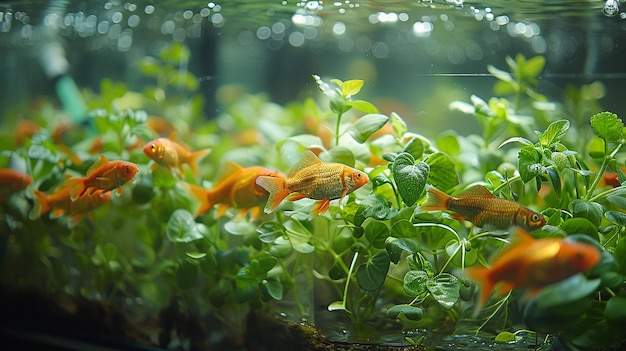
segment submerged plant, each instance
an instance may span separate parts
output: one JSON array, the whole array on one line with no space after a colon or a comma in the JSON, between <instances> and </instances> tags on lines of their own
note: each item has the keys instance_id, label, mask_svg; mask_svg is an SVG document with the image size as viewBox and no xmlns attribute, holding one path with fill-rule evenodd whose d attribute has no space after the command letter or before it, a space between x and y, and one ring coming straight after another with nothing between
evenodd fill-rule
<instances>
[{"instance_id":1,"label":"submerged plant","mask_svg":"<svg viewBox=\"0 0 626 351\"><path fill-rule=\"evenodd\" d=\"M54 138L55 118L41 113L39 131L14 144L18 137L2 136L1 166L32 176L32 182L11 192L2 205L2 238L7 244L0 280L4 286L35 287L54 294L79 295L111 302L131 296L157 311L183 311L187 316L211 314L225 325L242 328L246 312L279 309L295 320L325 313L348 319L357 341L360 331L393 325L402 330L426 329L439 333L474 334L506 342L520 340L523 328L548 334L573 348L583 349L624 343L618 330L625 320L626 240L624 138L624 123L613 113L603 112L592 115L584 130L546 111L527 107L546 100L535 91L543 59L508 58L511 73L489 67L498 80L496 94L513 95L513 103L503 96L485 100L472 95L471 103L453 102L450 107L479 119L483 135L461 136L452 130L432 139L416 133L400 114L382 115L372 103L354 99L364 86L364 81L313 78L329 107L318 106L313 98L279 107L262 96L250 96L228 86L221 93L224 112L215 120L200 122L186 113L182 129L179 121L170 123L176 141L186 153L201 151L190 169L171 162L156 167L143 146L163 135L145 110L119 107L134 94L105 81L100 96L92 98L91 126L72 126L64 139ZM448 211L425 211L430 186L452 196L477 186L484 192L531 208L531 213L545 217L532 236L539 238L560 238L593 246L600 251L600 262L587 274L580 273L547 286L529 299L520 288L491 299L474 315L477 287L464 271L469 267L489 267L493 255L510 245L505 231L475 225ZM266 213L255 210L246 215L248 207L262 208L269 193L242 199L229 193L219 203L208 199L219 188L261 191L269 185L258 176L282 178L303 156L315 153L324 165L340 163L367 176L367 184L330 196L328 210L316 211L313 195L292 197ZM63 188L66 175L82 175L102 155L139 164L135 182L124 186L120 195L74 221L65 216L30 215L42 196ZM141 103L147 111L156 105L176 109L176 103L198 105L173 94L182 86L194 92L193 77L179 73L186 51L175 47L164 50L160 61L148 58L142 62L142 72L158 81L145 95L155 101ZM323 290L327 312L314 311L313 292ZM411 345L428 344L429 333L405 339ZM578 135L589 134L585 145L573 142L567 136L574 130ZM244 170L254 170L239 187L235 178ZM256 119L245 113L259 110ZM193 136L186 128L195 125ZM162 119L173 120L167 112Z\"/></svg>"}]
</instances>

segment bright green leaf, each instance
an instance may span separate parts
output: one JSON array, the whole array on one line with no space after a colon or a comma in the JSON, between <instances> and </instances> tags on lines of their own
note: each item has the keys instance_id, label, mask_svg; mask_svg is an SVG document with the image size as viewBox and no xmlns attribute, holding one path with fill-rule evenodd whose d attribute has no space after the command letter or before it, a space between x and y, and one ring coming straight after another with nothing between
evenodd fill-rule
<instances>
[{"instance_id":1,"label":"bright green leaf","mask_svg":"<svg viewBox=\"0 0 626 351\"><path fill-rule=\"evenodd\" d=\"M341 87L342 95L346 98L348 98L359 93L364 84L364 80L349 80L344 82L340 85Z\"/></svg>"},{"instance_id":2,"label":"bright green leaf","mask_svg":"<svg viewBox=\"0 0 626 351\"><path fill-rule=\"evenodd\" d=\"M355 100L351 101L347 101L346 106L350 106L355 108L355 109L364 113L373 114L378 114L379 110L372 103L362 100Z\"/></svg>"},{"instance_id":3,"label":"bright green leaf","mask_svg":"<svg viewBox=\"0 0 626 351\"><path fill-rule=\"evenodd\" d=\"M609 112L601 112L591 117L591 125L595 134L606 142L617 142L621 140L623 136L623 132L624 126L622 121L616 114Z\"/></svg>"},{"instance_id":4,"label":"bright green leaf","mask_svg":"<svg viewBox=\"0 0 626 351\"><path fill-rule=\"evenodd\" d=\"M451 309L455 305L459 298L460 282L454 275L447 273L443 273L432 279L427 281L427 286L428 290L436 301L445 309Z\"/></svg>"},{"instance_id":5,"label":"bright green leaf","mask_svg":"<svg viewBox=\"0 0 626 351\"><path fill-rule=\"evenodd\" d=\"M552 122L547 128L544 133L542 133L540 138L540 142L543 147L550 147L560 142L567 132L571 123L567 120L557 120L559 121Z\"/></svg>"},{"instance_id":6,"label":"bright green leaf","mask_svg":"<svg viewBox=\"0 0 626 351\"><path fill-rule=\"evenodd\" d=\"M540 174L541 166L539 163L539 154L536 149L532 146L525 146L519 151L518 156L518 168L522 181L526 183L535 177Z\"/></svg>"},{"instance_id":7,"label":"bright green leaf","mask_svg":"<svg viewBox=\"0 0 626 351\"><path fill-rule=\"evenodd\" d=\"M430 278L426 272L421 270L409 270L405 275L403 281L403 288L405 293L411 297L415 297L421 295L427 291L427 282Z\"/></svg>"},{"instance_id":8,"label":"bright green leaf","mask_svg":"<svg viewBox=\"0 0 626 351\"><path fill-rule=\"evenodd\" d=\"M395 158L392 168L393 177L397 185L399 194L407 206L411 206L422 196L429 174L430 169L428 164L424 162L415 163L413 156L407 153L401 153Z\"/></svg>"},{"instance_id":9,"label":"bright green leaf","mask_svg":"<svg viewBox=\"0 0 626 351\"><path fill-rule=\"evenodd\" d=\"M431 155L423 161L429 165L428 182L437 188L445 192L450 190L454 187L459 184L459 178L456 172L454 161L448 155L441 152L438 152Z\"/></svg>"},{"instance_id":10,"label":"bright green leaf","mask_svg":"<svg viewBox=\"0 0 626 351\"><path fill-rule=\"evenodd\" d=\"M397 139L400 139L408 130L408 128L405 122L397 113L393 112L390 115L391 122L392 126L392 128Z\"/></svg>"},{"instance_id":11,"label":"bright green leaf","mask_svg":"<svg viewBox=\"0 0 626 351\"><path fill-rule=\"evenodd\" d=\"M360 118L348 128L348 132L356 141L360 143L364 143L371 135L380 129L386 124L389 119L390 118L386 116L381 114L367 114Z\"/></svg>"}]
</instances>

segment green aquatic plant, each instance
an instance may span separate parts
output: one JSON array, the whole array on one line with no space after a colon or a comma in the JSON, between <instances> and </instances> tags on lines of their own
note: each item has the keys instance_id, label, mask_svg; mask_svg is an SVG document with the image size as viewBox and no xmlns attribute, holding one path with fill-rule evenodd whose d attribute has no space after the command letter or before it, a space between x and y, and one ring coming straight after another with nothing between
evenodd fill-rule
<instances>
[{"instance_id":1,"label":"green aquatic plant","mask_svg":"<svg viewBox=\"0 0 626 351\"><path fill-rule=\"evenodd\" d=\"M470 96L470 102L453 102L449 108L463 111L480 121L482 135L462 136L452 130L433 138L412 132L400 114L382 115L372 103L354 99L366 86L364 81L312 78L328 105L318 105L313 97L279 107L262 94L250 95L235 87L225 87L219 93L223 112L213 120L199 121L186 107L200 105L175 93L181 89L194 92L194 78L180 72L189 53L178 44L164 49L160 58L141 61L142 72L157 81L139 100L139 110L128 106L138 96L121 84L103 80L100 95L87 95L91 109L88 125L72 126L65 138L54 138L55 116L40 110L37 120L43 128L16 147L12 135L1 135L0 165L32 175L33 184L1 204L2 239L7 243L0 276L1 285L16 288L34 287L46 292L112 302L134 298L156 315L173 307L187 315L210 314L226 326L242 329L247 312L284 312L289 318L310 320L322 313L350 321L348 328L358 342L362 332L393 324L398 332L421 330L445 334L474 334L500 342L516 342L542 333L577 350L625 343L619 331L625 320L626 239L624 152L624 125L617 115L609 112L594 113L583 128L548 110L526 108L547 99L536 93L537 77L545 62L540 58L507 60L511 73L489 67L497 80L492 99ZM452 194L475 183L482 183L498 196L522 203L544 214L548 224L532 234L537 237L559 237L596 246L601 253L601 262L589 272L549 285L527 300L519 290L492 299L475 316L476 285L463 274L469 266L488 266L492 256L509 244L507 233L477 227L440 212L426 212L421 209L430 186ZM254 218L229 212L218 218L213 210L194 218L197 202L187 184L214 188L213 177L225 159L247 166L262 165L286 172L306 150L314 150L324 162L340 162L367 172L371 183L332 203L327 213L315 217L310 214L311 200L285 201L277 211ZM137 163L141 169L134 182L123 187L121 194L75 223L65 218L29 215L36 200L33 191L51 192L63 186L65 174L84 174L100 154ZM165 120L170 120L171 109L186 111L183 128L175 127L192 150L211 147L213 152L199 163L199 177L186 169L181 178L163 167L154 167L141 146L159 135L149 122L152 112L166 105ZM427 345L431 334L406 336L410 345ZM326 311L315 311L313 293L322 290L317 302L325 303ZM570 141L569 134L587 135L585 145Z\"/></svg>"}]
</instances>

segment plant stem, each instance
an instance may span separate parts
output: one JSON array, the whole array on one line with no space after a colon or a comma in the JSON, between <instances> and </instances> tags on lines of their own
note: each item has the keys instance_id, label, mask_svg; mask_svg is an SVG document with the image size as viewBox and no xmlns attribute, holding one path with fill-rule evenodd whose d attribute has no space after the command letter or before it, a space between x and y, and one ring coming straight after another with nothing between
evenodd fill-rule
<instances>
[{"instance_id":1,"label":"plant stem","mask_svg":"<svg viewBox=\"0 0 626 351\"><path fill-rule=\"evenodd\" d=\"M623 144L619 144L609 155L608 148L608 143L604 140L604 152L605 156L599 171L592 184L585 195L584 200L589 201L594 192L598 185L604 173L608 167L610 161L614 159L615 156Z\"/></svg>"},{"instance_id":2,"label":"plant stem","mask_svg":"<svg viewBox=\"0 0 626 351\"><path fill-rule=\"evenodd\" d=\"M335 146L338 146L339 144L340 132L341 121L343 113L342 111L339 111L337 115L337 121L335 133Z\"/></svg>"}]
</instances>

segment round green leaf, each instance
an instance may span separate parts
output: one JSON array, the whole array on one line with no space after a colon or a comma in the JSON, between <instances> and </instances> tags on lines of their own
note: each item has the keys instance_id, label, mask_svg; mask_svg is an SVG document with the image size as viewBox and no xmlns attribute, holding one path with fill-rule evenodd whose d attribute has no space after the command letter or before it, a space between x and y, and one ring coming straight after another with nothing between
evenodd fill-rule
<instances>
[{"instance_id":1,"label":"round green leaf","mask_svg":"<svg viewBox=\"0 0 626 351\"><path fill-rule=\"evenodd\" d=\"M597 240L599 239L598 232L595 225L586 218L573 217L565 220L561 227L562 230L569 234L585 234Z\"/></svg>"},{"instance_id":2,"label":"round green leaf","mask_svg":"<svg viewBox=\"0 0 626 351\"><path fill-rule=\"evenodd\" d=\"M409 270L405 275L403 281L403 286L404 292L408 295L412 297L419 296L427 291L427 282L429 279L428 275L425 271L417 270Z\"/></svg>"},{"instance_id":3,"label":"round green leaf","mask_svg":"<svg viewBox=\"0 0 626 351\"><path fill-rule=\"evenodd\" d=\"M204 234L203 231L207 228L204 226L198 226L194 220L193 216L188 210L178 209L172 213L168 221L166 229L166 235L169 240L173 242L177 242L188 243L203 238Z\"/></svg>"},{"instance_id":4,"label":"round green leaf","mask_svg":"<svg viewBox=\"0 0 626 351\"><path fill-rule=\"evenodd\" d=\"M419 244L417 240L409 238L402 238L388 237L385 241L385 248L388 253L390 260L396 264L399 262L402 251L406 251L411 254L417 252L419 249Z\"/></svg>"},{"instance_id":5,"label":"round green leaf","mask_svg":"<svg viewBox=\"0 0 626 351\"><path fill-rule=\"evenodd\" d=\"M525 146L519 151L518 156L518 170L519 170L521 179L525 182L529 181L539 174L541 166L539 163L539 154L536 149L532 146Z\"/></svg>"},{"instance_id":6,"label":"round green leaf","mask_svg":"<svg viewBox=\"0 0 626 351\"><path fill-rule=\"evenodd\" d=\"M270 243L274 242L278 238L285 234L284 227L280 223L276 222L264 222L255 229L259 235L259 240L265 243Z\"/></svg>"},{"instance_id":7,"label":"round green leaf","mask_svg":"<svg viewBox=\"0 0 626 351\"><path fill-rule=\"evenodd\" d=\"M626 296L613 296L608 300L605 308L604 313L606 319L609 324L620 325L622 326L626 324Z\"/></svg>"},{"instance_id":8,"label":"round green leaf","mask_svg":"<svg viewBox=\"0 0 626 351\"><path fill-rule=\"evenodd\" d=\"M249 268L250 267L242 267L238 272L235 281L235 300L239 303L245 302L249 300L257 293L259 288L258 283L254 278Z\"/></svg>"},{"instance_id":9,"label":"round green leaf","mask_svg":"<svg viewBox=\"0 0 626 351\"><path fill-rule=\"evenodd\" d=\"M572 202L572 210L574 217L579 217L584 218L588 220L597 228L600 224L604 210L602 206L596 202L591 202L577 199Z\"/></svg>"},{"instance_id":10,"label":"round green leaf","mask_svg":"<svg viewBox=\"0 0 626 351\"><path fill-rule=\"evenodd\" d=\"M455 167L454 162L448 155L441 152L438 152L431 155L423 161L429 166L430 171L428 174L428 182L437 188L443 191L448 191L460 183Z\"/></svg>"},{"instance_id":11,"label":"round green leaf","mask_svg":"<svg viewBox=\"0 0 626 351\"><path fill-rule=\"evenodd\" d=\"M448 273L443 273L433 279L427 281L427 286L428 290L438 303L445 309L451 309L458 300L459 299L460 281L454 276Z\"/></svg>"},{"instance_id":12,"label":"round green leaf","mask_svg":"<svg viewBox=\"0 0 626 351\"><path fill-rule=\"evenodd\" d=\"M418 321L422 319L423 315L423 311L421 308L404 304L396 305L392 307L387 310L387 317L394 319L398 318L399 319L405 318L414 321Z\"/></svg>"},{"instance_id":13,"label":"round green leaf","mask_svg":"<svg viewBox=\"0 0 626 351\"><path fill-rule=\"evenodd\" d=\"M269 296L270 296L275 300L282 300L283 296L283 287L281 282L276 280L271 279L273 280L264 280L262 281L262 285Z\"/></svg>"},{"instance_id":14,"label":"round green leaf","mask_svg":"<svg viewBox=\"0 0 626 351\"><path fill-rule=\"evenodd\" d=\"M606 142L617 142L621 140L623 136L623 130L624 126L622 120L615 114L610 112L601 112L592 116L590 120L592 128L595 134Z\"/></svg>"},{"instance_id":15,"label":"round green leaf","mask_svg":"<svg viewBox=\"0 0 626 351\"><path fill-rule=\"evenodd\" d=\"M389 256L386 251L382 250L375 255L367 262L359 267L356 273L356 277L360 287L367 291L373 291L379 289L384 283L390 264Z\"/></svg>"}]
</instances>

